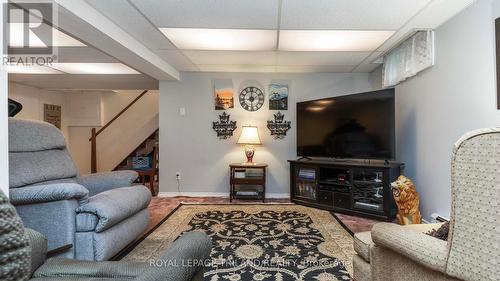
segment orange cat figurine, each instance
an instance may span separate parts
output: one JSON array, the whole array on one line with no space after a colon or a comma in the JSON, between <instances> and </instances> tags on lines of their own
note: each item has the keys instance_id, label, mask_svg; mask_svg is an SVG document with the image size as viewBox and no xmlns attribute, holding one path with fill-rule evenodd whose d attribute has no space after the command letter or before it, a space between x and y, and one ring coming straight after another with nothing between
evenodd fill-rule
<instances>
[{"instance_id":1,"label":"orange cat figurine","mask_svg":"<svg viewBox=\"0 0 500 281\"><path fill-rule=\"evenodd\" d=\"M401 174L395 182L391 183L391 187L394 199L398 208L397 219L399 224L403 225L414 224L420 224L422 219L421 214L419 210L419 195L416 190L414 183L408 178L402 175Z\"/></svg>"}]
</instances>

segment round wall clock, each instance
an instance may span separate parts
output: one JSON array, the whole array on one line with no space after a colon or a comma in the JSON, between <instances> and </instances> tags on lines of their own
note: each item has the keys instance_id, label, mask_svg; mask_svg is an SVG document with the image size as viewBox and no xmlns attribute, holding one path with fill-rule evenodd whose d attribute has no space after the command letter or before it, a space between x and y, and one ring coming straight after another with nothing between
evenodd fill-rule
<instances>
[{"instance_id":1,"label":"round wall clock","mask_svg":"<svg viewBox=\"0 0 500 281\"><path fill-rule=\"evenodd\" d=\"M264 98L264 93L258 88L256 87L250 86L245 88L240 92L239 96L239 100L240 104L245 110L250 111L255 111L259 110L262 106L264 102L265 96Z\"/></svg>"}]
</instances>

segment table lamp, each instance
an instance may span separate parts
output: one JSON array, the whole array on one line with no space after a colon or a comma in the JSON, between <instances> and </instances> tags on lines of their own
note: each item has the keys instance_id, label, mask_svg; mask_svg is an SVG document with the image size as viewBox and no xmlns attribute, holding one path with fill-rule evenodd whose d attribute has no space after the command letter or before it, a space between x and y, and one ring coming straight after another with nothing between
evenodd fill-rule
<instances>
[{"instance_id":1,"label":"table lamp","mask_svg":"<svg viewBox=\"0 0 500 281\"><path fill-rule=\"evenodd\" d=\"M253 164L253 157L255 152L254 145L258 145L262 144L260 138L259 139L258 128L255 126L244 126L243 125L241 134L237 142L237 144L244 144L245 146L245 154L247 158L247 160L246 164Z\"/></svg>"}]
</instances>

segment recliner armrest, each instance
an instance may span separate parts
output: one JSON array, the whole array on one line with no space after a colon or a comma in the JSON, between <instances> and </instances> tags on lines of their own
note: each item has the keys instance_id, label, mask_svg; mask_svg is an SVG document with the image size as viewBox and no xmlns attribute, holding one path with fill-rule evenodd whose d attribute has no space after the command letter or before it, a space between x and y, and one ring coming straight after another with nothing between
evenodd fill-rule
<instances>
[{"instance_id":1,"label":"recliner armrest","mask_svg":"<svg viewBox=\"0 0 500 281\"><path fill-rule=\"evenodd\" d=\"M17 188L11 188L9 191L10 202L14 205L20 205L40 203L64 200L75 199L81 204L87 202L89 191L81 185L74 183L56 183L52 184L37 185Z\"/></svg>"},{"instance_id":2,"label":"recliner armrest","mask_svg":"<svg viewBox=\"0 0 500 281\"><path fill-rule=\"evenodd\" d=\"M448 254L447 242L433 237L429 235L396 224L388 223L377 223L372 229L372 239L376 245L385 247L405 256L422 265L431 269L445 273Z\"/></svg>"},{"instance_id":3,"label":"recliner armrest","mask_svg":"<svg viewBox=\"0 0 500 281\"><path fill-rule=\"evenodd\" d=\"M122 187L126 187L131 186L138 176L137 172L128 170L118 171L97 173L93 174L85 175L77 177L77 182L82 185L86 187L90 192L89 196L97 194L101 192L116 188Z\"/></svg>"},{"instance_id":4,"label":"recliner armrest","mask_svg":"<svg viewBox=\"0 0 500 281\"><path fill-rule=\"evenodd\" d=\"M93 196L89 198L89 202L80 206L76 211L78 214L85 213L95 215L98 219L98 221L94 231L98 233L103 231L130 217L144 209L148 206L151 199L151 193L146 187L139 185L138 186L124 187L106 191Z\"/></svg>"}]
</instances>

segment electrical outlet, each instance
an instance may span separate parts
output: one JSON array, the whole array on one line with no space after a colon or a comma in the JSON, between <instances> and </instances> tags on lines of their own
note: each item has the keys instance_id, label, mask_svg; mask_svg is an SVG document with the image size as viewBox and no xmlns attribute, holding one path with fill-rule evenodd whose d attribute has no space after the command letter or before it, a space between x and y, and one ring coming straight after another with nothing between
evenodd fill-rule
<instances>
[{"instance_id":1,"label":"electrical outlet","mask_svg":"<svg viewBox=\"0 0 500 281\"><path fill-rule=\"evenodd\" d=\"M176 172L176 176L175 174L177 180L180 180L181 178L181 173L180 172Z\"/></svg>"}]
</instances>

